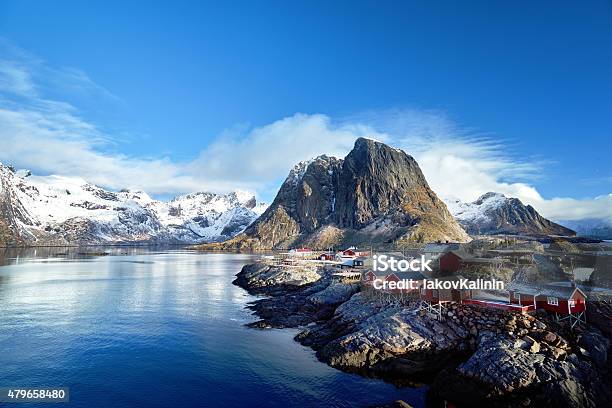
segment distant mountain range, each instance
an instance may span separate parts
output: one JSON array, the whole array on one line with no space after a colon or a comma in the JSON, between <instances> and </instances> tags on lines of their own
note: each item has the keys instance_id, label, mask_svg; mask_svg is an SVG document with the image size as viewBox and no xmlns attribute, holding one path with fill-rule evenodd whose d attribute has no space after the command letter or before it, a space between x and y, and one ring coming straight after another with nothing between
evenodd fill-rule
<instances>
[{"instance_id":1,"label":"distant mountain range","mask_svg":"<svg viewBox=\"0 0 612 408\"><path fill-rule=\"evenodd\" d=\"M119 192L108 191L78 178L54 176L32 176L28 171L16 171L10 167L0 164L0 245L62 245L85 244L152 243L196 243L226 240L241 232L265 210L266 205L257 203L253 194L238 191L224 195L203 192L179 196L168 202L154 200L144 192L123 190Z\"/></svg>"},{"instance_id":2,"label":"distant mountain range","mask_svg":"<svg viewBox=\"0 0 612 408\"><path fill-rule=\"evenodd\" d=\"M612 221L600 219L583 219L585 220L563 221L559 221L559 223L576 231L577 234L581 236L605 240L612 240Z\"/></svg>"},{"instance_id":3,"label":"distant mountain range","mask_svg":"<svg viewBox=\"0 0 612 408\"><path fill-rule=\"evenodd\" d=\"M543 217L531 205L524 205L518 198L510 198L498 193L490 192L483 195L471 203L464 203L457 199L445 199L446 204L453 215L470 235L514 234L533 235L550 235L571 236L576 235L575 231L553 222Z\"/></svg>"},{"instance_id":4,"label":"distant mountain range","mask_svg":"<svg viewBox=\"0 0 612 408\"><path fill-rule=\"evenodd\" d=\"M405 242L453 241L466 242L470 238L452 216L445 205L429 187L416 161L403 151L370 139L358 138L353 149L344 159L322 156L296 165L290 172L273 202L260 218L234 239L212 247L229 249L242 248L256 249L281 248L303 245L321 248L342 245L396 245Z\"/></svg>"},{"instance_id":5,"label":"distant mountain range","mask_svg":"<svg viewBox=\"0 0 612 408\"><path fill-rule=\"evenodd\" d=\"M290 171L270 207L257 202L253 194L238 191L224 195L202 192L179 196L167 202L153 199L142 191L109 191L91 184L79 178L55 176L35 176L0 164L0 245L52 245L142 243L214 243L208 247L219 249L266 249L305 246L324 248L346 245L377 246L400 246L405 243L442 241L465 242L471 240L470 235L495 235L500 234L542 236L547 235L572 236L576 234L604 239L612 238L612 225L597 220L573 221L555 223L543 217L530 205L525 205L518 199L491 192L470 203L448 198L442 201L429 186L416 161L403 151L371 139L359 138L350 153L343 159L323 155L298 164Z\"/></svg>"}]
</instances>

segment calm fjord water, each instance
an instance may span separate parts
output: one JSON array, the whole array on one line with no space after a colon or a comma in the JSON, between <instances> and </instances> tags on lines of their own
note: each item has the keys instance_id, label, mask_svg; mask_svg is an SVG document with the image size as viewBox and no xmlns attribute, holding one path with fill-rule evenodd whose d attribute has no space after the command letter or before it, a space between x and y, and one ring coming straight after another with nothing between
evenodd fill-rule
<instances>
[{"instance_id":1,"label":"calm fjord water","mask_svg":"<svg viewBox=\"0 0 612 408\"><path fill-rule=\"evenodd\" d=\"M71 403L57 406L84 407L236 407L253 406L272 407L363 406L403 399L415 406L423 406L424 391L420 389L398 389L386 383L340 372L317 361L313 351L293 342L294 330L258 330L246 328L244 324L255 319L244 306L255 298L231 284L234 274L255 257L242 254L202 254L178 250L114 249L109 256L77 256L75 250L44 249L0 252L0 387L69 386ZM18 406L50 406L46 404L24 404Z\"/></svg>"}]
</instances>

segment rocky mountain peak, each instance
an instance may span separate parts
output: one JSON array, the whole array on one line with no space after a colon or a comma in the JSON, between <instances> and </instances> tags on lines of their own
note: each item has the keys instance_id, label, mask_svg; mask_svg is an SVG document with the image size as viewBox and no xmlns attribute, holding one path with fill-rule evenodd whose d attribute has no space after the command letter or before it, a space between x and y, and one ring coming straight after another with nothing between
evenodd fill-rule
<instances>
[{"instance_id":1,"label":"rocky mountain peak","mask_svg":"<svg viewBox=\"0 0 612 408\"><path fill-rule=\"evenodd\" d=\"M407 196L411 196L416 191L429 190L429 187L418 165L414 159L401 150L393 148L375 140L363 138L356 139L354 148L346 157L343 164L338 194L337 221L341 227L354 228L362 228L376 218L400 206L405 200Z\"/></svg>"},{"instance_id":2,"label":"rocky mountain peak","mask_svg":"<svg viewBox=\"0 0 612 408\"><path fill-rule=\"evenodd\" d=\"M226 247L243 247L272 248L303 244L326 247L344 242L359 244L358 240L382 240L387 245L400 240L426 241L433 240L465 241L469 238L450 214L444 204L429 187L416 161L403 151L371 139L358 138L351 151L343 160L324 155L298 164L290 172L271 205L261 217L247 229L243 235L227 243Z\"/></svg>"},{"instance_id":3,"label":"rocky mountain peak","mask_svg":"<svg viewBox=\"0 0 612 408\"><path fill-rule=\"evenodd\" d=\"M499 200L503 200L507 198L504 194L495 192L487 192L479 197L475 202L474 200L474 204L480 205L484 203L484 202L492 199Z\"/></svg>"}]
</instances>

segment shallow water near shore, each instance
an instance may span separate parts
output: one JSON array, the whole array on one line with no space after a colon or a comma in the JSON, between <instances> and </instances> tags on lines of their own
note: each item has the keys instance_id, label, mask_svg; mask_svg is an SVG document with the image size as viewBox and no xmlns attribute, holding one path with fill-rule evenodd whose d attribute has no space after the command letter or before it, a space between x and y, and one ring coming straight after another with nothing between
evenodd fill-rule
<instances>
[{"instance_id":1,"label":"shallow water near shore","mask_svg":"<svg viewBox=\"0 0 612 408\"><path fill-rule=\"evenodd\" d=\"M416 407L424 406L425 388L399 388L387 383L337 371L318 361L313 351L293 341L296 330L259 330L246 328L244 324L256 320L245 307L254 297L230 283L243 265L253 261L257 256L244 254L207 254L177 249L115 248L88 250L53 248L23 250L0 250L0 387L70 386L70 403L60 405L75 407L169 407L215 406L228 407L260 406L273 407L302 406L363 407L402 399ZM22 406L48 406L48 404L25 404Z\"/></svg>"}]
</instances>

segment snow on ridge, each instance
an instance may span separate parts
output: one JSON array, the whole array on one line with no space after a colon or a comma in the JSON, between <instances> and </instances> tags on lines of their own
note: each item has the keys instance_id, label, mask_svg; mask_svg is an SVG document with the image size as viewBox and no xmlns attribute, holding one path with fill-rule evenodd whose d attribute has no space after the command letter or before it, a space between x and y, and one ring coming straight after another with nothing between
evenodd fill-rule
<instances>
[{"instance_id":1,"label":"snow on ridge","mask_svg":"<svg viewBox=\"0 0 612 408\"><path fill-rule=\"evenodd\" d=\"M301 161L294 166L290 172L288 178L294 186L298 184L303 178L306 172L309 165L314 162L321 157L321 156L307 160Z\"/></svg>"},{"instance_id":2,"label":"snow on ridge","mask_svg":"<svg viewBox=\"0 0 612 408\"><path fill-rule=\"evenodd\" d=\"M253 222L265 209L265 204L257 203L254 194L240 190L223 195L202 192L184 195L167 202L153 199L146 192L129 190L109 191L87 182L83 178L62 176L32 176L26 171L16 171L0 163L0 200L6 200L11 207L19 209L15 224L19 224L22 235L30 237L47 237L54 234L63 234L72 238L75 234L85 234L90 239L102 242L119 242L157 239L169 241L190 242L212 241L230 238ZM8 194L3 194L6 187ZM82 228L75 232L74 228Z\"/></svg>"},{"instance_id":3,"label":"snow on ridge","mask_svg":"<svg viewBox=\"0 0 612 408\"><path fill-rule=\"evenodd\" d=\"M489 192L480 196L478 199L470 203L463 202L457 198L452 196L442 197L452 215L459 221L489 220L487 212L504 204L509 199L500 193Z\"/></svg>"},{"instance_id":4,"label":"snow on ridge","mask_svg":"<svg viewBox=\"0 0 612 408\"><path fill-rule=\"evenodd\" d=\"M361 138L366 140L371 141L378 143L384 144L385 143L377 139L371 137L361 136Z\"/></svg>"},{"instance_id":5,"label":"snow on ridge","mask_svg":"<svg viewBox=\"0 0 612 408\"><path fill-rule=\"evenodd\" d=\"M293 167L290 171L285 183L290 182L295 187L303 178L308 168L312 163L317 162L323 162L328 163L334 159L338 160L334 156L330 156L323 154L307 160L301 161L295 165ZM331 169L329 173L331 176Z\"/></svg>"},{"instance_id":6,"label":"snow on ridge","mask_svg":"<svg viewBox=\"0 0 612 408\"><path fill-rule=\"evenodd\" d=\"M262 215L266 210L269 206L269 204L264 202L258 202L255 206L255 207L251 209L258 217Z\"/></svg>"},{"instance_id":7,"label":"snow on ridge","mask_svg":"<svg viewBox=\"0 0 612 408\"><path fill-rule=\"evenodd\" d=\"M255 199L255 194L245 190L240 190L238 189L231 193L229 193L235 195L239 202L243 204L246 204Z\"/></svg>"}]
</instances>

